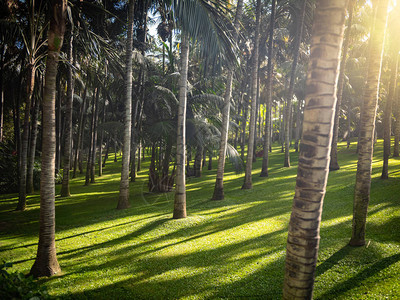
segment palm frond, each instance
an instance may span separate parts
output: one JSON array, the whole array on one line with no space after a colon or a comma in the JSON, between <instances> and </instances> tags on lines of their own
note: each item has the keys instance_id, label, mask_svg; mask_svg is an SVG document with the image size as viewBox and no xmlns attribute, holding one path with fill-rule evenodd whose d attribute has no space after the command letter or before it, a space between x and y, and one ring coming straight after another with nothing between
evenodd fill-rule
<instances>
[{"instance_id":1,"label":"palm frond","mask_svg":"<svg viewBox=\"0 0 400 300\"><path fill-rule=\"evenodd\" d=\"M237 175L243 173L244 167L244 163L239 153L238 152L233 146L228 143L226 153L229 160Z\"/></svg>"}]
</instances>

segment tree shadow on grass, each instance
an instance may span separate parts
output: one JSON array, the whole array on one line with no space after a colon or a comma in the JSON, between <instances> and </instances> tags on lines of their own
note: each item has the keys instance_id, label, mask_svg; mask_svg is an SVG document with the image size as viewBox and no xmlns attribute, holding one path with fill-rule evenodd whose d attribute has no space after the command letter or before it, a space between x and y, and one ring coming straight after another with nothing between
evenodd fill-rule
<instances>
[{"instance_id":1,"label":"tree shadow on grass","mask_svg":"<svg viewBox=\"0 0 400 300\"><path fill-rule=\"evenodd\" d=\"M346 245L327 259L324 262L317 266L316 271L316 277L317 277L323 274L334 266L341 260L347 256L353 249L355 248L348 245Z\"/></svg>"},{"instance_id":2,"label":"tree shadow on grass","mask_svg":"<svg viewBox=\"0 0 400 300\"><path fill-rule=\"evenodd\" d=\"M337 297L343 294L348 291L358 287L362 285L364 281L373 276L392 265L400 261L400 254L396 254L391 256L384 258L376 262L363 270L354 276L344 282L338 283L331 289L319 297L319 299L332 299Z\"/></svg>"}]
</instances>

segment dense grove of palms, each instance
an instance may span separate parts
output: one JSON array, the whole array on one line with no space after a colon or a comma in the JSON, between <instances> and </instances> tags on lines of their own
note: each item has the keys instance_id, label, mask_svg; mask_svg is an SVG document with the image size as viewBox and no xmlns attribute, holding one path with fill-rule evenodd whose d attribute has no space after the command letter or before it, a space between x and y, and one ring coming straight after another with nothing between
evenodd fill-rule
<instances>
[{"instance_id":1,"label":"dense grove of palms","mask_svg":"<svg viewBox=\"0 0 400 300\"><path fill-rule=\"evenodd\" d=\"M252 163L257 159L263 159L261 176L268 177L268 155L272 143L282 144L282 165L290 168L290 150L299 151L299 167L288 240L284 298L311 298L319 241L319 224L328 173L340 168L336 144L341 140L354 141L357 136L359 158L355 188L352 245L365 245L365 228L371 181L371 162L375 137L384 138L384 166L381 179L389 178L387 167L391 154L391 137L395 140L393 155L399 154L400 118L398 76L399 41L397 37L399 6L388 9L389 0L359 1L261 0L228 2L221 0L160 0L130 1L108 0L91 2L55 0L43 1L7 1L1 3L0 58L1 132L1 172L7 174L0 185L2 193L19 191L18 211L26 208L26 195L39 188L33 179L41 172L41 224L38 254L31 273L37 276L49 276L59 272L54 243L54 181L62 181L61 196L67 197L75 192L69 188L69 178L86 172L86 186L94 182L106 166L106 158L122 151L122 164L119 196L114 206L123 210L130 207L129 186L140 168L143 154L150 156L148 191L158 193L175 192L173 218L186 218L186 178L192 176L201 177L201 170L216 158L218 166L213 200L224 200L224 169L226 156L239 172L245 171L243 189L252 189Z\"/></svg>"}]
</instances>

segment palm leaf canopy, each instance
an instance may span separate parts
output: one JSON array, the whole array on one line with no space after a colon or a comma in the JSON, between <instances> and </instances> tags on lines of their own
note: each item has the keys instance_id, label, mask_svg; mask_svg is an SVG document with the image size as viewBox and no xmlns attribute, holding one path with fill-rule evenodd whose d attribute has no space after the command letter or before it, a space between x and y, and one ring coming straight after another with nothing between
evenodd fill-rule
<instances>
[{"instance_id":1,"label":"palm leaf canopy","mask_svg":"<svg viewBox=\"0 0 400 300\"><path fill-rule=\"evenodd\" d=\"M236 53L235 55L236 44L232 36L234 28L229 18L230 11L228 8L228 2L224 1L210 0L173 0L172 7L174 12L177 25L194 39L200 42L200 53L202 57L209 61L214 65L221 61L231 66L237 63Z\"/></svg>"}]
</instances>

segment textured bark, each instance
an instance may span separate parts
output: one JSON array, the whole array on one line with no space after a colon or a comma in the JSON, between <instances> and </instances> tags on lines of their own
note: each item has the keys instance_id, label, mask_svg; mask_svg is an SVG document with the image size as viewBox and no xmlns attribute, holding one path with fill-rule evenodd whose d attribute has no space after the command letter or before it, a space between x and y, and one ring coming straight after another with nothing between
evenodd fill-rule
<instances>
[{"instance_id":1,"label":"textured bark","mask_svg":"<svg viewBox=\"0 0 400 300\"><path fill-rule=\"evenodd\" d=\"M212 200L224 200L223 181L225 164L226 156L226 152L228 140L229 127L230 109L230 103L232 95L232 88L233 74L234 70L229 70L226 84L226 88L224 98L224 104L222 114L222 122L220 144L218 163L216 179ZM236 13L234 25L235 30L233 38L236 42L238 35L240 23L239 22L242 16L243 10L243 0L238 0L237 4Z\"/></svg>"},{"instance_id":2,"label":"textured bark","mask_svg":"<svg viewBox=\"0 0 400 300\"><path fill-rule=\"evenodd\" d=\"M263 151L263 155L262 168L261 172L260 177L268 177L269 151L271 144L271 119L272 101L273 65L273 37L275 21L275 14L276 0L272 0L271 12L270 23L270 27L268 46L268 53L267 76L267 90L265 124Z\"/></svg>"},{"instance_id":3,"label":"textured bark","mask_svg":"<svg viewBox=\"0 0 400 300\"><path fill-rule=\"evenodd\" d=\"M303 33L303 26L305 14L305 10L307 2L307 0L301 0L303 1L301 10L300 15L299 23L297 29L298 30L296 35L294 51L290 77L289 88L288 92L287 103L285 111L285 150L284 167L290 167L290 156L289 152L290 144L291 121L292 105L292 100L294 93L294 89L296 69L299 56L299 51Z\"/></svg>"},{"instance_id":4,"label":"textured bark","mask_svg":"<svg viewBox=\"0 0 400 300\"><path fill-rule=\"evenodd\" d=\"M329 172L329 158L336 101L336 89L339 70L340 52L342 46L345 16L345 11L347 4L347 0L319 0L317 4L314 16L314 22L311 43L310 59L307 76L307 84L302 139L302 144L299 155L299 162L295 192L288 232L283 299L312 299L314 280L319 244L319 230L321 218L323 199L325 195L327 179Z\"/></svg>"},{"instance_id":5,"label":"textured bark","mask_svg":"<svg viewBox=\"0 0 400 300\"><path fill-rule=\"evenodd\" d=\"M189 38L187 34L183 32L182 36L181 51L181 72L179 84L179 97L178 120L177 128L176 171L176 189L175 193L173 217L175 219L186 218L186 200L185 167L185 163L186 141L185 137L186 133L186 117L187 95L187 81L188 69L189 47Z\"/></svg>"},{"instance_id":6,"label":"textured bark","mask_svg":"<svg viewBox=\"0 0 400 300\"><path fill-rule=\"evenodd\" d=\"M64 150L63 173L63 177L61 191L61 197L70 197L70 185L69 187L70 172L72 148L72 116L73 106L74 84L73 76L72 72L73 56L73 42L74 38L72 25L68 37L69 37L68 41L67 58L69 64L67 64L67 94L65 106L66 106L65 115L65 133Z\"/></svg>"},{"instance_id":7,"label":"textured bark","mask_svg":"<svg viewBox=\"0 0 400 300\"><path fill-rule=\"evenodd\" d=\"M35 68L33 64L29 64L27 72L27 86L25 106L25 110L23 130L21 141L20 163L19 174L19 198L16 210L24 211L26 207L26 194L27 186L26 188L27 170L27 162L29 138L30 118L30 112L35 80Z\"/></svg>"},{"instance_id":8,"label":"textured bark","mask_svg":"<svg viewBox=\"0 0 400 300\"><path fill-rule=\"evenodd\" d=\"M195 158L194 167L194 173L195 177L201 177L202 173L203 157L203 151L204 151L203 147L199 145L200 146L197 146Z\"/></svg>"},{"instance_id":9,"label":"textured bark","mask_svg":"<svg viewBox=\"0 0 400 300\"><path fill-rule=\"evenodd\" d=\"M353 246L361 246L365 244L365 231L367 214L370 197L370 193L372 166L372 159L374 142L375 124L381 70L383 51L384 38L386 29L387 17L388 0L381 0L372 3L377 6L377 10L373 29L371 33L369 48L367 79L364 95L364 103L360 121L359 148L354 200L352 228L352 236L349 244Z\"/></svg>"},{"instance_id":10,"label":"textured bark","mask_svg":"<svg viewBox=\"0 0 400 300\"><path fill-rule=\"evenodd\" d=\"M342 57L340 65L340 70L338 82L337 101L336 107L334 128L333 135L331 154L330 169L331 171L341 169L338 162L337 149L338 138L339 126L339 120L342 100L343 96L343 92L345 80L345 71L347 60L347 56L351 38L351 32L353 13L353 7L356 0L350 0L348 10L348 14L347 29L346 29L344 42L343 44Z\"/></svg>"},{"instance_id":11,"label":"textured bark","mask_svg":"<svg viewBox=\"0 0 400 300\"><path fill-rule=\"evenodd\" d=\"M249 139L247 153L246 166L244 182L241 189L252 189L252 172L253 154L255 143L254 144L256 121L257 90L258 59L259 55L259 34L260 28L261 6L261 0L257 0L256 9L256 24L254 40L254 49L252 67L251 83L252 85L251 92L252 90L251 105L250 113L249 134Z\"/></svg>"},{"instance_id":12,"label":"textured bark","mask_svg":"<svg viewBox=\"0 0 400 300\"><path fill-rule=\"evenodd\" d=\"M383 165L381 177L383 179L388 179L389 175L388 171L389 157L391 153L391 130L392 112L392 108L394 100L396 90L397 78L397 74L398 60L399 56L398 53L398 49L395 49L392 54L393 56L393 62L391 65L391 76L388 96L386 100L383 123L384 127L384 144L383 161Z\"/></svg>"},{"instance_id":13,"label":"textured bark","mask_svg":"<svg viewBox=\"0 0 400 300\"><path fill-rule=\"evenodd\" d=\"M34 277L51 276L61 271L56 255L55 240L55 183L54 179L55 169L55 90L55 85L59 53L62 45L65 28L65 21L67 2L64 0L53 0L50 10L50 24L48 36L48 53L46 63L45 85L43 97L43 126L42 149L41 187L40 214L40 228L37 255L30 272Z\"/></svg>"},{"instance_id":14,"label":"textured bark","mask_svg":"<svg viewBox=\"0 0 400 300\"><path fill-rule=\"evenodd\" d=\"M400 133L400 90L398 87L397 89L397 93L395 101L395 117L396 121L394 127L395 125L394 132L394 137L395 135L394 142L393 157L399 157L400 153L399 149Z\"/></svg>"},{"instance_id":15,"label":"textured bark","mask_svg":"<svg viewBox=\"0 0 400 300\"><path fill-rule=\"evenodd\" d=\"M117 209L125 209L130 207L129 196L129 178L130 156L131 134L131 118L132 96L132 62L133 56L132 51L133 45L133 40L134 8L135 0L130 0L129 3L128 28L126 52L126 66L125 75L126 73L125 84L126 88L125 93L125 102L124 129L122 164L121 177L119 193L119 199Z\"/></svg>"}]
</instances>

